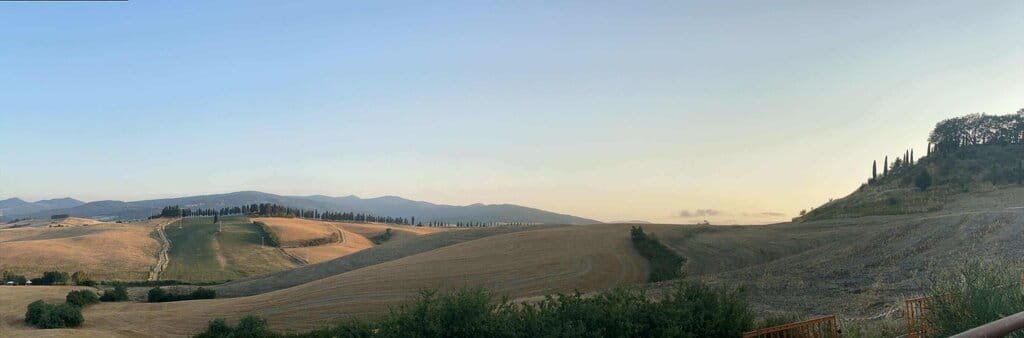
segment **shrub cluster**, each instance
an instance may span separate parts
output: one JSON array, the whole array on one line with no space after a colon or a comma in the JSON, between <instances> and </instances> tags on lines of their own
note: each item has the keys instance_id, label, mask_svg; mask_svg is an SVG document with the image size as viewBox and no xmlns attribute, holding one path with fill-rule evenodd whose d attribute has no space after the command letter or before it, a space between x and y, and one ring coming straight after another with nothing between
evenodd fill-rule
<instances>
[{"instance_id":1,"label":"shrub cluster","mask_svg":"<svg viewBox=\"0 0 1024 338\"><path fill-rule=\"evenodd\" d=\"M216 293L214 290L201 287L187 294L177 294L171 293L158 287L149 290L147 298L147 302L166 302L201 299L212 299L216 297Z\"/></svg>"},{"instance_id":2,"label":"shrub cluster","mask_svg":"<svg viewBox=\"0 0 1024 338\"><path fill-rule=\"evenodd\" d=\"M28 279L23 275L18 275L6 270L4 270L0 275L0 280L4 284L9 283L7 282L12 282L17 285L23 285L27 283Z\"/></svg>"},{"instance_id":3,"label":"shrub cluster","mask_svg":"<svg viewBox=\"0 0 1024 338\"><path fill-rule=\"evenodd\" d=\"M643 231L642 227L635 226L631 228L631 236L634 247L640 255L646 258L649 262L651 268L648 280L650 282L655 282L675 279L681 276L681 269L685 259L670 249L665 246L653 235L648 235Z\"/></svg>"},{"instance_id":4,"label":"shrub cluster","mask_svg":"<svg viewBox=\"0 0 1024 338\"><path fill-rule=\"evenodd\" d=\"M79 327L85 320L81 313L81 309L89 305L99 303L99 299L96 294L89 290L78 290L69 292L66 296L66 303L57 305L47 303L42 300L38 300L28 305L25 317L26 323L35 327L43 329Z\"/></svg>"},{"instance_id":5,"label":"shrub cluster","mask_svg":"<svg viewBox=\"0 0 1024 338\"><path fill-rule=\"evenodd\" d=\"M99 297L93 292L89 290L78 290L69 292L66 297L66 303L80 308L84 307L88 305L99 303L100 301Z\"/></svg>"},{"instance_id":6,"label":"shrub cluster","mask_svg":"<svg viewBox=\"0 0 1024 338\"><path fill-rule=\"evenodd\" d=\"M103 302L115 302L126 301L129 299L126 286L123 284L115 284L114 289L105 291L99 300Z\"/></svg>"},{"instance_id":7,"label":"shrub cluster","mask_svg":"<svg viewBox=\"0 0 1024 338\"><path fill-rule=\"evenodd\" d=\"M41 300L37 300L29 305L25 317L26 323L41 329L79 327L84 321L80 308L69 304L59 304L61 305L48 304Z\"/></svg>"},{"instance_id":8,"label":"shrub cluster","mask_svg":"<svg viewBox=\"0 0 1024 338\"><path fill-rule=\"evenodd\" d=\"M68 273L60 271L46 271L41 278L35 278L31 279L32 285L63 285L68 283L69 279Z\"/></svg>"},{"instance_id":9,"label":"shrub cluster","mask_svg":"<svg viewBox=\"0 0 1024 338\"><path fill-rule=\"evenodd\" d=\"M585 337L660 337L664 336L717 337L739 336L752 327L752 316L742 291L714 288L698 283L680 281L673 290L659 300L652 299L643 293L617 289L591 297L585 297L580 294L549 296L537 304L515 304L506 300L496 301L491 294L477 290L462 290L442 295L424 291L417 300L393 310L387 317L375 322L350 322L310 332L287 335L291 337L555 337L562 336ZM207 330L198 337L273 337L280 336L268 330L263 321L253 317L247 317L236 327L229 327L222 318L211 321Z\"/></svg>"},{"instance_id":10,"label":"shrub cluster","mask_svg":"<svg viewBox=\"0 0 1024 338\"><path fill-rule=\"evenodd\" d=\"M393 234L391 228L387 228L384 232L371 237L370 240L375 244L380 244L389 240L390 240Z\"/></svg>"},{"instance_id":11,"label":"shrub cluster","mask_svg":"<svg viewBox=\"0 0 1024 338\"><path fill-rule=\"evenodd\" d=\"M88 286L92 286L96 285L96 282L92 280L91 276L86 273L82 271L77 271L71 275L71 280L75 285Z\"/></svg>"},{"instance_id":12,"label":"shrub cluster","mask_svg":"<svg viewBox=\"0 0 1024 338\"><path fill-rule=\"evenodd\" d=\"M340 240L336 236L332 234L332 235L319 238L312 239L293 242L292 246L299 247L303 247L318 246L333 243Z\"/></svg>"}]
</instances>

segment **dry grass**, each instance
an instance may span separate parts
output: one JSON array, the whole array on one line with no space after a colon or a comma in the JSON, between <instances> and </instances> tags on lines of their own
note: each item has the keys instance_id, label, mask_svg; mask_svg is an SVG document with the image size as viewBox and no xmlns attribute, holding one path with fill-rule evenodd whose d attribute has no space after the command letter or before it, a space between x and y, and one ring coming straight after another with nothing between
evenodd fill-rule
<instances>
[{"instance_id":1,"label":"dry grass","mask_svg":"<svg viewBox=\"0 0 1024 338\"><path fill-rule=\"evenodd\" d=\"M249 297L152 304L138 303L104 303L85 309L86 324L83 329L122 335L145 336L190 335L202 330L209 319L216 317L236 319L247 314L256 314L267 317L273 330L307 330L355 316L368 317L379 315L387 311L388 307L410 299L421 289L451 289L465 286L479 287L513 297L526 297L557 292L592 291L642 282L647 273L647 262L632 250L627 227L618 225L597 225L550 228L492 236L451 246L330 277L291 288Z\"/></svg>"},{"instance_id":2,"label":"dry grass","mask_svg":"<svg viewBox=\"0 0 1024 338\"><path fill-rule=\"evenodd\" d=\"M40 299L52 303L63 303L67 293L73 290L86 289L91 288L66 286L35 287L15 286L17 287L0 286L0 336L6 337L108 337L129 336L105 330L89 328L88 321L85 326L77 329L61 329L39 330L24 324L24 315L28 304Z\"/></svg>"},{"instance_id":3,"label":"dry grass","mask_svg":"<svg viewBox=\"0 0 1024 338\"><path fill-rule=\"evenodd\" d=\"M340 223L291 218L254 218L253 221L262 222L278 235L285 251L311 264L319 263L348 255L372 247L373 243L361 234L349 231L348 227ZM340 241L314 246L297 247L295 243L328 237L336 239L340 237Z\"/></svg>"},{"instance_id":4,"label":"dry grass","mask_svg":"<svg viewBox=\"0 0 1024 338\"><path fill-rule=\"evenodd\" d=\"M368 239L359 235L339 228L338 230L341 234L342 241L318 246L308 247L288 248L283 250L301 258L310 264L314 264L345 256L360 251L370 248L374 244Z\"/></svg>"},{"instance_id":5,"label":"dry grass","mask_svg":"<svg viewBox=\"0 0 1024 338\"><path fill-rule=\"evenodd\" d=\"M447 228L421 227L401 225L370 223L334 223L339 224L342 228L366 237L370 237L381 233L389 228L400 233L406 233L420 236L432 234L445 231L465 230L460 228Z\"/></svg>"},{"instance_id":6,"label":"dry grass","mask_svg":"<svg viewBox=\"0 0 1024 338\"><path fill-rule=\"evenodd\" d=\"M278 218L253 218L252 220L266 224L278 237L282 244L286 246L290 243L318 239L333 236L337 230L327 222L323 222L294 218Z\"/></svg>"},{"instance_id":7,"label":"dry grass","mask_svg":"<svg viewBox=\"0 0 1024 338\"><path fill-rule=\"evenodd\" d=\"M81 224L91 224L87 226L20 228L0 230L0 270L9 270L32 277L40 275L45 271L58 270L70 272L83 271L100 280L123 279L137 280L146 278L151 267L156 264L159 242L151 236L159 219L150 222L126 224L83 222L75 222Z\"/></svg>"}]
</instances>

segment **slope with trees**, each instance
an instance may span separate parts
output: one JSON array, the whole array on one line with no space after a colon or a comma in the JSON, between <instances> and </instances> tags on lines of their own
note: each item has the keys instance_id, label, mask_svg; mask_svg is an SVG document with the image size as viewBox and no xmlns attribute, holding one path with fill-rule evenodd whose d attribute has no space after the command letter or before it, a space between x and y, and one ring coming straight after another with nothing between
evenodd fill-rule
<instances>
[{"instance_id":1,"label":"slope with trees","mask_svg":"<svg viewBox=\"0 0 1024 338\"><path fill-rule=\"evenodd\" d=\"M1015 114L1005 115L988 115L974 114L945 120L938 123L928 138L929 143L924 157L916 158L914 149L907 149L890 161L890 156L884 156L882 172L878 173L877 160L872 162L871 174L868 181L847 197L829 202L802 214L799 220L806 221L811 220L880 215L904 214L940 211L954 197L960 194L986 191L1024 184L1024 109Z\"/></svg>"}]
</instances>

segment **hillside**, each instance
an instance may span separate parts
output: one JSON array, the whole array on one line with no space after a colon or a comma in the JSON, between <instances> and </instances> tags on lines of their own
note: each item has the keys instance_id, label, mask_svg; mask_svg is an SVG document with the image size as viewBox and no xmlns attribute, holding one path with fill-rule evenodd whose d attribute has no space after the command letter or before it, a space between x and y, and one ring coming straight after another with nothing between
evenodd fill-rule
<instances>
[{"instance_id":1,"label":"hillside","mask_svg":"<svg viewBox=\"0 0 1024 338\"><path fill-rule=\"evenodd\" d=\"M552 224L592 224L600 222L594 220L509 204L490 205L478 204L463 206L446 205L410 200L392 196L364 199L353 196L342 197L314 196L284 196L252 191L128 202L116 201L104 201L92 202L74 206L65 206L9 215L3 215L0 219L12 219L16 216L25 217L45 218L55 214L67 214L80 217L122 219L143 219L158 213L162 207L177 205L187 208L206 209L217 209L257 203L270 203L295 208L326 211L367 213L384 216L413 217L423 221L466 222L510 222Z\"/></svg>"},{"instance_id":2,"label":"hillside","mask_svg":"<svg viewBox=\"0 0 1024 338\"><path fill-rule=\"evenodd\" d=\"M85 271L97 280L140 280L146 278L152 266L156 264L159 242L151 235L159 222L167 222L163 220L154 220L141 223L122 224L108 223L98 223L71 219L76 226L50 227L46 226L0 229L0 269L35 277L41 275L45 271L58 270L70 272Z\"/></svg>"},{"instance_id":3,"label":"hillside","mask_svg":"<svg viewBox=\"0 0 1024 338\"><path fill-rule=\"evenodd\" d=\"M1024 113L1008 115L971 115L945 120L938 123L929 138L929 146L925 157L915 158L913 150L908 150L901 155L874 162L869 180L847 197L831 201L798 218L802 221L881 215L893 215L940 211L952 200L960 195L985 192L1004 187L1024 184Z\"/></svg>"},{"instance_id":4,"label":"hillside","mask_svg":"<svg viewBox=\"0 0 1024 338\"><path fill-rule=\"evenodd\" d=\"M284 253L276 248L264 245L264 239L258 227L245 218L239 217L224 217L219 224L214 224L211 217L197 217L184 219L167 226L165 231L170 242L169 263L159 279L198 282L218 282L285 270L295 267L296 263Z\"/></svg>"},{"instance_id":5,"label":"hillside","mask_svg":"<svg viewBox=\"0 0 1024 338\"><path fill-rule=\"evenodd\" d=\"M159 336L195 334L204 328L209 319L223 316L235 321L248 313L268 317L270 327L276 330L307 330L354 317L367 318L386 313L389 308L410 299L423 289L450 289L468 286L482 288L515 298L528 297L558 292L593 291L642 282L647 276L647 261L636 254L629 239L629 227L624 224L539 228L469 241L324 278L294 287L247 297L165 303L102 303L85 309L86 324L80 329L62 330L61 334L72 335L101 333L119 336ZM20 303L1 314L17 334L40 332L26 327L17 320L23 317L26 296L18 296L22 290L31 291L36 298L54 298L67 292L65 288L0 288L0 299L14 299Z\"/></svg>"},{"instance_id":6,"label":"hillside","mask_svg":"<svg viewBox=\"0 0 1024 338\"><path fill-rule=\"evenodd\" d=\"M750 293L751 300L760 310L804 315L839 314L848 317L867 317L893 310L898 312L903 300L921 294L927 290L930 278L968 260L1003 260L1017 262L1024 252L1024 191L1024 187L1004 186L993 190L952 196L941 211L908 215L873 216L759 226L714 227L710 226L652 227L652 231L688 260L685 269L690 276L712 282L745 287Z\"/></svg>"}]
</instances>

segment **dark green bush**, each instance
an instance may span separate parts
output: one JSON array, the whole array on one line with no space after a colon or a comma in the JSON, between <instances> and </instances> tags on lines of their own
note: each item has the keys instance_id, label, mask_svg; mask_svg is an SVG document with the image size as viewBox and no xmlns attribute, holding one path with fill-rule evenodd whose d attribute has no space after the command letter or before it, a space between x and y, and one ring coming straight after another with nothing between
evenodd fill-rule
<instances>
[{"instance_id":1,"label":"dark green bush","mask_svg":"<svg viewBox=\"0 0 1024 338\"><path fill-rule=\"evenodd\" d=\"M631 228L631 237L635 248L641 256L645 257L650 262L650 273L648 279L649 282L655 282L669 280L679 278L682 274L681 269L685 259L680 256L676 253L662 244L655 236L646 234L641 227L635 226Z\"/></svg>"},{"instance_id":2,"label":"dark green bush","mask_svg":"<svg viewBox=\"0 0 1024 338\"><path fill-rule=\"evenodd\" d=\"M166 302L201 299L211 299L216 298L216 294L215 290L203 288L201 287L188 294L176 294L168 292L159 287L157 287L149 290L147 297L147 302Z\"/></svg>"},{"instance_id":3,"label":"dark green bush","mask_svg":"<svg viewBox=\"0 0 1024 338\"><path fill-rule=\"evenodd\" d=\"M80 307L84 307L88 305L95 304L100 302L99 297L93 292L89 290L76 290L68 293L66 297L66 303L75 306Z\"/></svg>"},{"instance_id":4,"label":"dark green bush","mask_svg":"<svg viewBox=\"0 0 1024 338\"><path fill-rule=\"evenodd\" d=\"M30 279L33 285L62 285L66 284L69 280L69 276L66 272L56 271L50 271L44 272L43 277Z\"/></svg>"},{"instance_id":5,"label":"dark green bush","mask_svg":"<svg viewBox=\"0 0 1024 338\"><path fill-rule=\"evenodd\" d=\"M100 301L105 302L114 302L127 301L129 298L127 292L126 286L123 284L115 284L114 289L110 290L104 291L103 295L100 297Z\"/></svg>"},{"instance_id":6,"label":"dark green bush","mask_svg":"<svg viewBox=\"0 0 1024 338\"><path fill-rule=\"evenodd\" d=\"M44 329L57 328L67 328L80 326L84 321L80 308L67 304L54 305L46 303L41 300L29 304L27 309L25 322L35 327Z\"/></svg>"},{"instance_id":7,"label":"dark green bush","mask_svg":"<svg viewBox=\"0 0 1024 338\"><path fill-rule=\"evenodd\" d=\"M504 300L496 301L492 295L478 290L462 290L442 295L432 292L423 292L417 300L393 310L388 316L376 322L364 323L355 321L305 333L291 334L286 337L737 337L752 327L753 318L742 291L714 288L698 283L680 281L673 290L657 301L642 293L619 289L588 297L579 294L550 296L537 304L517 304ZM237 328L230 327L221 319L214 319L201 337L261 337L278 336L267 330L264 322L244 318Z\"/></svg>"},{"instance_id":8,"label":"dark green bush","mask_svg":"<svg viewBox=\"0 0 1024 338\"><path fill-rule=\"evenodd\" d=\"M267 329L266 321L256 316L246 316L240 320L239 326L235 327L229 326L224 319L215 319L210 322L206 331L196 336L198 338L251 338L276 337L280 336Z\"/></svg>"},{"instance_id":9,"label":"dark green bush","mask_svg":"<svg viewBox=\"0 0 1024 338\"><path fill-rule=\"evenodd\" d=\"M374 244L378 244L378 245L391 239L391 238L393 234L391 229L387 228L384 232L381 233L371 237L370 239Z\"/></svg>"}]
</instances>

